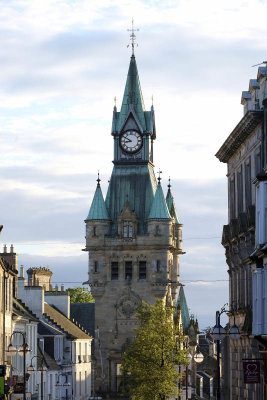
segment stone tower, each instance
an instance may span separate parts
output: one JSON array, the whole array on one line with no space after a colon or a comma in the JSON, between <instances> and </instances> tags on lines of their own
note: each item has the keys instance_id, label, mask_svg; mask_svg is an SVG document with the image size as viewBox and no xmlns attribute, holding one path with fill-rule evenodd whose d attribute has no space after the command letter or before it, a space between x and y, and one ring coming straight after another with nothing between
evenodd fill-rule
<instances>
[{"instance_id":1,"label":"stone tower","mask_svg":"<svg viewBox=\"0 0 267 400\"><path fill-rule=\"evenodd\" d=\"M135 310L143 301L154 304L157 297L165 300L170 305L176 296L179 283L179 255L182 251L181 246L181 234L182 226L178 218L170 185L165 199L159 176L158 183L154 175L153 152L153 143L156 138L154 111L153 105L149 112L145 110L135 57L132 54L122 103L120 111L114 107L111 133L114 139L114 165L105 201L101 190L99 178L88 216L85 221L86 225L86 249L89 253L89 284L95 300L95 318L96 336L95 355L96 359L95 376L95 388L98 392L116 396L120 386L120 367L122 350L132 338L137 324Z\"/></svg>"}]
</instances>

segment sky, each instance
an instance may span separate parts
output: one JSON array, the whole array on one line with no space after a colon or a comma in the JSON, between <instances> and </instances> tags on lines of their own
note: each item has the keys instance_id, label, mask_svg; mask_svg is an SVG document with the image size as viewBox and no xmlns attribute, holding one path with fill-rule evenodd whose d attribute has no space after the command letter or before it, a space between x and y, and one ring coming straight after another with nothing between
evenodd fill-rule
<instances>
[{"instance_id":1,"label":"sky","mask_svg":"<svg viewBox=\"0 0 267 400\"><path fill-rule=\"evenodd\" d=\"M252 0L243 1L185 0L178 1L58 0L2 0L0 10L0 188L0 224L4 225L0 240L0 244L14 245L19 257L19 265L49 267L53 272L53 282L67 286L76 286L87 280L87 254L83 252L85 231L84 220L87 216L96 184L97 170L100 170L102 190L105 194L112 169L113 140L110 134L115 95L120 108L131 53L127 29L131 28L131 18L135 19L138 46L135 51L144 100L148 110L151 106L152 96L156 115L157 139L154 146L155 169L162 169L162 184L166 194L169 175L177 210L183 225L183 248L186 253L180 257L180 279L184 286L190 312L198 318L201 329L215 324L215 312L228 301L228 279L223 247L220 243L223 224L227 224L227 190L226 167L213 156L242 117L241 92L247 90L249 79L257 76L257 68L251 66L266 60L266 1Z\"/></svg>"}]
</instances>

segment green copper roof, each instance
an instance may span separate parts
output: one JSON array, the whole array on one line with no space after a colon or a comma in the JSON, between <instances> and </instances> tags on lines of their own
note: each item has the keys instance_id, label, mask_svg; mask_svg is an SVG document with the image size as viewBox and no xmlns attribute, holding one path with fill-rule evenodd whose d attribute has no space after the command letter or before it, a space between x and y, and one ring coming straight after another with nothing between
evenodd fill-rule
<instances>
[{"instance_id":1,"label":"green copper roof","mask_svg":"<svg viewBox=\"0 0 267 400\"><path fill-rule=\"evenodd\" d=\"M149 219L171 219L171 217L164 196L162 188L160 183L158 183L156 192L148 218Z\"/></svg>"},{"instance_id":2,"label":"green copper roof","mask_svg":"<svg viewBox=\"0 0 267 400\"><path fill-rule=\"evenodd\" d=\"M175 206L174 202L174 198L173 197L170 189L170 185L167 186L169 186L166 198L166 202L171 216L175 218L175 224L181 224L181 223L178 216Z\"/></svg>"},{"instance_id":3,"label":"green copper roof","mask_svg":"<svg viewBox=\"0 0 267 400\"><path fill-rule=\"evenodd\" d=\"M98 182L97 186L92 203L90 208L89 213L86 219L86 221L91 220L110 220L106 207L103 196L101 188L99 182Z\"/></svg>"},{"instance_id":4,"label":"green copper roof","mask_svg":"<svg viewBox=\"0 0 267 400\"><path fill-rule=\"evenodd\" d=\"M115 105L113 113L112 129L112 133L120 132L124 125L130 113L132 113L141 130L156 134L155 133L154 114L154 109L152 105L151 111L145 111L145 107L143 99L141 87L138 73L136 61L134 55L131 57L126 83L122 103L120 113Z\"/></svg>"},{"instance_id":5,"label":"green copper roof","mask_svg":"<svg viewBox=\"0 0 267 400\"><path fill-rule=\"evenodd\" d=\"M183 286L181 286L179 292L178 298L177 300L177 304L176 308L180 308L181 312L182 321L183 329L185 332L188 328L190 323L190 319L189 312L188 308L184 291Z\"/></svg>"},{"instance_id":6,"label":"green copper roof","mask_svg":"<svg viewBox=\"0 0 267 400\"><path fill-rule=\"evenodd\" d=\"M146 232L146 221L150 211L156 189L156 181L153 168L150 164L143 164L139 165L115 165L112 174L110 181L106 198L106 207L111 218L112 222L111 235L117 234L117 225L118 219L127 201L128 201L138 220L138 225L139 233L142 234Z\"/></svg>"},{"instance_id":7,"label":"green copper roof","mask_svg":"<svg viewBox=\"0 0 267 400\"><path fill-rule=\"evenodd\" d=\"M134 55L132 55L128 72L124 93L122 102L118 124L119 130L122 125L127 117L132 105L132 107L143 129L146 129L146 123L144 114L145 110L145 107L142 94L137 67L136 61Z\"/></svg>"}]
</instances>

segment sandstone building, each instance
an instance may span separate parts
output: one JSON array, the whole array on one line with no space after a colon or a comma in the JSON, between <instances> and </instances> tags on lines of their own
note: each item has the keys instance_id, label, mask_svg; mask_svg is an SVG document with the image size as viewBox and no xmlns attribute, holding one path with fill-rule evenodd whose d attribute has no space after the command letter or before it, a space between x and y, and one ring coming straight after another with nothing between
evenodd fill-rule
<instances>
[{"instance_id":1,"label":"sandstone building","mask_svg":"<svg viewBox=\"0 0 267 400\"><path fill-rule=\"evenodd\" d=\"M266 210L265 173L262 168L266 168L267 113L267 96L266 87L267 67L259 67L257 79L250 79L248 91L242 92L241 102L244 108L244 115L215 156L222 162L227 163L228 191L228 224L223 227L222 243L225 248L229 277L229 306L234 315L230 317L230 326L234 324L234 318L242 334L240 339L234 341L228 340L228 366L227 361L224 376L225 399L237 400L242 399L256 400L264 398L264 376L262 367L261 383L257 384L244 384L243 371L243 360L258 360L263 357L259 351L264 349L266 343L261 335L266 335L267 331L266 302L265 298L266 288L264 257L264 245L266 241ZM255 227L258 232L255 239ZM255 214L255 206L257 202L257 209Z\"/></svg>"},{"instance_id":2,"label":"sandstone building","mask_svg":"<svg viewBox=\"0 0 267 400\"><path fill-rule=\"evenodd\" d=\"M137 322L135 312L142 300L148 303L155 303L157 297L164 299L170 305L176 296L179 283L179 255L182 251L181 246L181 233L182 227L176 211L170 184L165 198L159 177L157 182L154 172L153 147L156 139L154 108L146 112L142 94L134 53L131 58L120 112L114 106L111 136L114 140L114 165L105 201L101 190L99 177L93 200L86 221L86 249L89 253L89 284L95 300L95 320L96 334L95 355L96 359L95 378L95 390L101 393L108 393L115 396L120 389L120 371L122 349L132 339Z\"/></svg>"}]
</instances>

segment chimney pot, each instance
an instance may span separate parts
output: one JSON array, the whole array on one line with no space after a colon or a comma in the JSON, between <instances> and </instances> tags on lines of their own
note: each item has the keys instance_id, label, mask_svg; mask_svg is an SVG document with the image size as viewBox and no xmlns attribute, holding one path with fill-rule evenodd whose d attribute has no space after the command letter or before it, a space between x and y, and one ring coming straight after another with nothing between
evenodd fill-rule
<instances>
[{"instance_id":1,"label":"chimney pot","mask_svg":"<svg viewBox=\"0 0 267 400\"><path fill-rule=\"evenodd\" d=\"M7 253L7 247L8 246L4 245L3 252L6 253Z\"/></svg>"},{"instance_id":2,"label":"chimney pot","mask_svg":"<svg viewBox=\"0 0 267 400\"><path fill-rule=\"evenodd\" d=\"M23 278L24 278L24 266L21 266L20 269L20 277Z\"/></svg>"},{"instance_id":3,"label":"chimney pot","mask_svg":"<svg viewBox=\"0 0 267 400\"><path fill-rule=\"evenodd\" d=\"M14 248L13 244L11 244L10 249L10 253L14 253Z\"/></svg>"},{"instance_id":4,"label":"chimney pot","mask_svg":"<svg viewBox=\"0 0 267 400\"><path fill-rule=\"evenodd\" d=\"M55 290L58 291L58 285L55 285Z\"/></svg>"},{"instance_id":5,"label":"chimney pot","mask_svg":"<svg viewBox=\"0 0 267 400\"><path fill-rule=\"evenodd\" d=\"M61 285L61 291L64 291L64 285Z\"/></svg>"}]
</instances>

